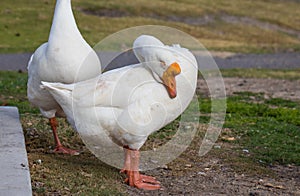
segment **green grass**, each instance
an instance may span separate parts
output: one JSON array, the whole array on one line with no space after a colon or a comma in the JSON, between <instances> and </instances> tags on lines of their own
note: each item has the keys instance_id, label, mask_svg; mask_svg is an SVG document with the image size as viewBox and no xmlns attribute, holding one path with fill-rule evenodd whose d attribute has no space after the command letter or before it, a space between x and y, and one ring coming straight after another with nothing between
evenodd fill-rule
<instances>
[{"instance_id":1,"label":"green grass","mask_svg":"<svg viewBox=\"0 0 300 196\"><path fill-rule=\"evenodd\" d=\"M233 136L237 138L236 142L244 148L248 149L255 159L266 163L293 164L300 165L300 157L298 156L300 152L300 111L299 107L300 103L277 98L276 99L264 100L264 103L252 103L247 100L249 95L241 94L233 97L229 97L227 101L227 113L224 127L234 130ZM261 94L257 94L256 97L261 100ZM271 107L273 106L277 106L277 108Z\"/></svg>"},{"instance_id":2,"label":"green grass","mask_svg":"<svg viewBox=\"0 0 300 196\"><path fill-rule=\"evenodd\" d=\"M300 102L291 101L279 98L264 99L263 93L239 92L232 96L227 98L227 111L224 128L228 128L232 131L229 134L225 132L221 134L221 140L228 142L232 142L237 145L240 150L245 149L249 150L252 159L253 159L257 162L268 164L284 164L282 165L293 164L300 165L300 159L299 155L300 151ZM202 103L202 113L210 114L210 103L205 97ZM235 138L233 141L223 140L224 136L227 136L225 138L231 137Z\"/></svg>"},{"instance_id":3,"label":"green grass","mask_svg":"<svg viewBox=\"0 0 300 196\"><path fill-rule=\"evenodd\" d=\"M37 109L32 107L28 102L26 94L27 84L27 73L20 73L8 71L1 71L0 74L0 87L1 91L0 98L0 105L6 105L15 106L19 108L20 113L37 113L40 111Z\"/></svg>"},{"instance_id":4,"label":"green grass","mask_svg":"<svg viewBox=\"0 0 300 196\"><path fill-rule=\"evenodd\" d=\"M280 107L295 108L300 109L300 105L299 104L289 100L285 100L280 98L272 98L274 99L266 100L265 99L265 103L269 105Z\"/></svg>"},{"instance_id":5,"label":"green grass","mask_svg":"<svg viewBox=\"0 0 300 196\"><path fill-rule=\"evenodd\" d=\"M145 0L138 1L130 0L126 1L116 0L109 1L79 0L72 0L74 12L79 28L86 39L91 45L94 45L107 36L115 32L128 27L151 24L170 26L178 29L190 34L198 39L207 48L211 50L242 52L272 52L286 50L299 50L300 41L295 35L284 33L275 29L265 29L255 25L250 25L247 23L231 23L225 22L222 18L226 15L232 15L236 17L246 17L265 22L295 31L300 31L300 26L299 21L300 15L298 11L299 3L294 1L287 1L273 0L263 1L257 0L251 1L247 0L243 1L236 0L222 1L196 0L180 1L182 0L166 1L154 0L149 2ZM29 1L19 0L2 0L0 11L0 35L1 41L0 48L0 52L32 52L42 43L46 41L49 33L55 2L54 0L46 0L42 1L36 0ZM200 25L188 24L184 20L197 21L200 17L204 21L205 16L209 16L213 18L212 22L206 23ZM87 10L102 15L100 16L86 13ZM103 16L103 13L112 14L114 17Z\"/></svg>"},{"instance_id":6,"label":"green grass","mask_svg":"<svg viewBox=\"0 0 300 196\"><path fill-rule=\"evenodd\" d=\"M232 142L238 145L241 151L244 149L248 149L252 158L257 162L269 164L293 164L300 165L300 101L293 101L280 98L275 98L265 99L264 93L242 92L235 92L234 95L227 98L227 112L224 127L232 130L229 134L225 132L221 134L221 140L225 136L225 138L232 137L236 139ZM300 79L296 70L273 70L247 69L247 71L240 69L235 69L233 70L222 70L222 75L228 77L235 77L264 78L287 79L293 80ZM211 105L210 100L206 98L199 99L201 114L209 114ZM209 119L200 118L200 122L205 123L209 122ZM249 155L243 158L248 159ZM224 141L230 142L226 138Z\"/></svg>"},{"instance_id":7,"label":"green grass","mask_svg":"<svg viewBox=\"0 0 300 196\"><path fill-rule=\"evenodd\" d=\"M42 164L37 164L31 161L31 175L34 193L40 195L69 195L73 194L80 195L124 195L124 185L121 184L122 178L116 169L109 167L98 160L92 155L87 153L74 157L69 158L68 156L39 153L29 153L29 160L42 160Z\"/></svg>"}]
</instances>

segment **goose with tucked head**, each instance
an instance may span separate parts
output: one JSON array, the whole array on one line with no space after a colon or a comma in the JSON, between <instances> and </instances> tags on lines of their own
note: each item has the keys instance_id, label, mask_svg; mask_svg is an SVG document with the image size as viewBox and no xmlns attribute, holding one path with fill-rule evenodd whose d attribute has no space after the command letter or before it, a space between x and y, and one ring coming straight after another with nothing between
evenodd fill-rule
<instances>
[{"instance_id":1,"label":"goose with tucked head","mask_svg":"<svg viewBox=\"0 0 300 196\"><path fill-rule=\"evenodd\" d=\"M146 35L142 35L135 40L133 44L133 50L136 56L141 63L160 62L157 66L148 66L153 71L155 79L159 82L164 84L171 98L176 98L176 83L175 76L181 73L181 69L177 62L174 62L174 56L171 51L167 50L164 44L159 40L151 36Z\"/></svg>"},{"instance_id":2,"label":"goose with tucked head","mask_svg":"<svg viewBox=\"0 0 300 196\"><path fill-rule=\"evenodd\" d=\"M43 82L43 88L47 89L60 104L66 113L70 118L75 117L74 122L82 139L84 140L88 147L97 157L101 157L96 149L105 149L98 146L106 144L108 140L124 148L125 156L124 168L120 170L128 175L126 181L131 186L143 189L152 190L159 189L161 184L153 177L140 174L139 169L139 162L140 154L139 150L146 141L150 134L160 129L177 118L187 107L193 97L196 88L197 74L197 63L194 57L187 49L176 46L166 46L155 37L147 35L142 35L136 39L133 45L133 51L141 63L106 72L93 79L69 85L58 83Z\"/></svg>"}]
</instances>

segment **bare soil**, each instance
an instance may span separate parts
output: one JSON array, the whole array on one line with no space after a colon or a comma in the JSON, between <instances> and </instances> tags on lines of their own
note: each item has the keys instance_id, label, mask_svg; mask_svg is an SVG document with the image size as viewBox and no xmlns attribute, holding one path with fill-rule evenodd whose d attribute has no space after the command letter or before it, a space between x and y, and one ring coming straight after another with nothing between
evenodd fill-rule
<instances>
[{"instance_id":1,"label":"bare soil","mask_svg":"<svg viewBox=\"0 0 300 196\"><path fill-rule=\"evenodd\" d=\"M228 96L232 95L236 92L244 92L263 93L266 99L271 98L281 98L295 101L300 99L300 80L288 80L278 79L258 78L223 78L225 86L226 94ZM198 80L197 90L201 93L207 95L209 94L209 90L206 85L205 80Z\"/></svg>"},{"instance_id":2,"label":"bare soil","mask_svg":"<svg viewBox=\"0 0 300 196\"><path fill-rule=\"evenodd\" d=\"M243 163L229 163L226 159L233 155L229 152L225 153L227 156L212 152L203 157L199 157L195 154L189 153L190 157L180 158L174 162L168 165L168 167L146 172L149 175L155 176L162 184L162 190L154 191L143 191L129 187L127 192L131 195L300 195L300 180L299 176L300 172L300 167L294 166L265 166L265 168L260 168L261 166L253 165L254 168L258 168L257 173L255 170L244 168L236 168L238 167L251 167L251 164L243 166ZM237 154L233 156L238 156Z\"/></svg>"}]
</instances>

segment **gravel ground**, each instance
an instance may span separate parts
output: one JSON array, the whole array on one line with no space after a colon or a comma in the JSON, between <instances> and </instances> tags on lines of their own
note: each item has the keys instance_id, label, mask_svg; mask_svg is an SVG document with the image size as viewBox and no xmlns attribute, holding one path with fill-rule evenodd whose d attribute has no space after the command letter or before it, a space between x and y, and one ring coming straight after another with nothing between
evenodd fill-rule
<instances>
[{"instance_id":1,"label":"gravel ground","mask_svg":"<svg viewBox=\"0 0 300 196\"><path fill-rule=\"evenodd\" d=\"M162 190L154 191L143 191L129 187L128 194L131 195L198 195L243 195L256 196L273 195L282 195L286 196L291 195L300 195L299 182L300 180L298 175L300 171L299 167L291 166L289 167L275 166L269 169L274 173L271 175L249 174L245 174L242 172L236 172L231 166L220 159L210 156L208 156L191 166L195 169L192 171L187 171L185 167L180 168L185 174L177 174L171 169L157 169L146 173L157 177L157 178L162 184Z\"/></svg>"}]
</instances>

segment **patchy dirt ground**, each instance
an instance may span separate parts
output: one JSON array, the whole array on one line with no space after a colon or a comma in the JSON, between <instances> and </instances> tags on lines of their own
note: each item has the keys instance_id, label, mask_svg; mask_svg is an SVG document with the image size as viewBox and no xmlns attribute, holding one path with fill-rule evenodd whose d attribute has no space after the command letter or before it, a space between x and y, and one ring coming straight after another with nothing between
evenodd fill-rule
<instances>
[{"instance_id":1,"label":"patchy dirt ground","mask_svg":"<svg viewBox=\"0 0 300 196\"><path fill-rule=\"evenodd\" d=\"M159 168L154 170L145 172L148 175L156 176L162 185L162 189L157 191L143 191L128 187L128 195L252 195L300 195L300 166L290 165L285 166L279 165L264 165L255 161L251 157L251 153L247 154L233 144L225 143L216 143L214 148L207 154L200 158L197 153L197 147L200 144L195 144L177 159L163 168ZM231 95L235 92L249 91L254 92L263 92L267 98L281 98L295 100L300 100L300 80L293 81L272 79L254 79L232 78L225 78L224 81L226 88L227 94ZM199 88L197 90L201 93L208 95L208 90L204 80L199 80L198 84Z\"/></svg>"},{"instance_id":2,"label":"patchy dirt ground","mask_svg":"<svg viewBox=\"0 0 300 196\"><path fill-rule=\"evenodd\" d=\"M62 156L54 156L46 157L41 155L49 153L49 146L42 144L48 144L52 138L49 133L49 141L42 141L48 138L43 136L37 139L33 138L38 135L31 131L27 131L31 140L27 139L28 148L31 147L36 150L28 151L31 165L31 173L33 181L33 187L38 190L42 190L41 178L50 178L54 176L52 173L59 171L60 167L56 170L50 167L46 172L32 166L41 167L47 163L62 162L70 167L63 167L64 172L58 180L65 183L69 176L68 170L73 173L75 167L79 171L85 171L86 167L92 167L100 173L105 174L107 179L111 179L114 174L117 181L109 182L119 184L122 189L125 188L127 195L249 195L253 196L268 195L300 195L300 166L292 165L283 166L281 165L268 165L258 162L251 153L247 153L243 152L243 147L229 142L219 141L209 153L202 157L198 156L198 150L200 146L200 137L196 137L189 148L179 157L174 161L161 168L143 172L149 175L156 177L161 183L163 189L155 191L147 191L139 190L128 186L121 182L126 177L118 173L116 169L109 169L105 166L92 155L82 163L82 158L78 157L71 157L72 162L69 166L69 158ZM231 78L224 78L227 95L231 95L235 92L247 91L264 93L265 98L272 98L277 97L299 101L300 99L300 80L295 80ZM37 195L70 195L69 189L66 188L62 190L53 188L45 191L40 194L36 190ZM197 92L209 96L209 91L204 80L199 80ZM109 186L109 184L102 185L99 189L99 182L95 180L95 187L101 191ZM41 122L37 123L43 130L47 119L41 118ZM204 133L207 125L201 124L199 128L200 132ZM41 165L34 164L37 159L41 159L45 162ZM71 135L78 144L82 144L75 135ZM72 146L81 149L82 145ZM229 128L222 131L225 135ZM34 155L35 151L42 154Z\"/></svg>"},{"instance_id":3,"label":"patchy dirt ground","mask_svg":"<svg viewBox=\"0 0 300 196\"><path fill-rule=\"evenodd\" d=\"M300 80L293 80L271 79L267 79L263 78L259 79L255 78L224 78L223 77L227 96L231 95L235 92L245 92L247 91L255 93L264 93L266 99L271 98L280 98L292 100L300 100ZM197 90L206 95L209 95L209 90L206 85L205 80L198 80Z\"/></svg>"},{"instance_id":4,"label":"patchy dirt ground","mask_svg":"<svg viewBox=\"0 0 300 196\"><path fill-rule=\"evenodd\" d=\"M189 152L170 164L169 164L167 168L162 168L146 172L149 175L156 176L158 180L162 183L162 190L149 192L150 191L142 191L129 187L128 193L131 195L300 195L300 167L292 166L272 166L259 166L255 163L252 165L248 163L238 163L241 161L236 160L236 164L232 156L238 156L237 153L243 153L226 147L226 151L221 157L219 152L211 152L203 157L198 157L197 154Z\"/></svg>"}]
</instances>

